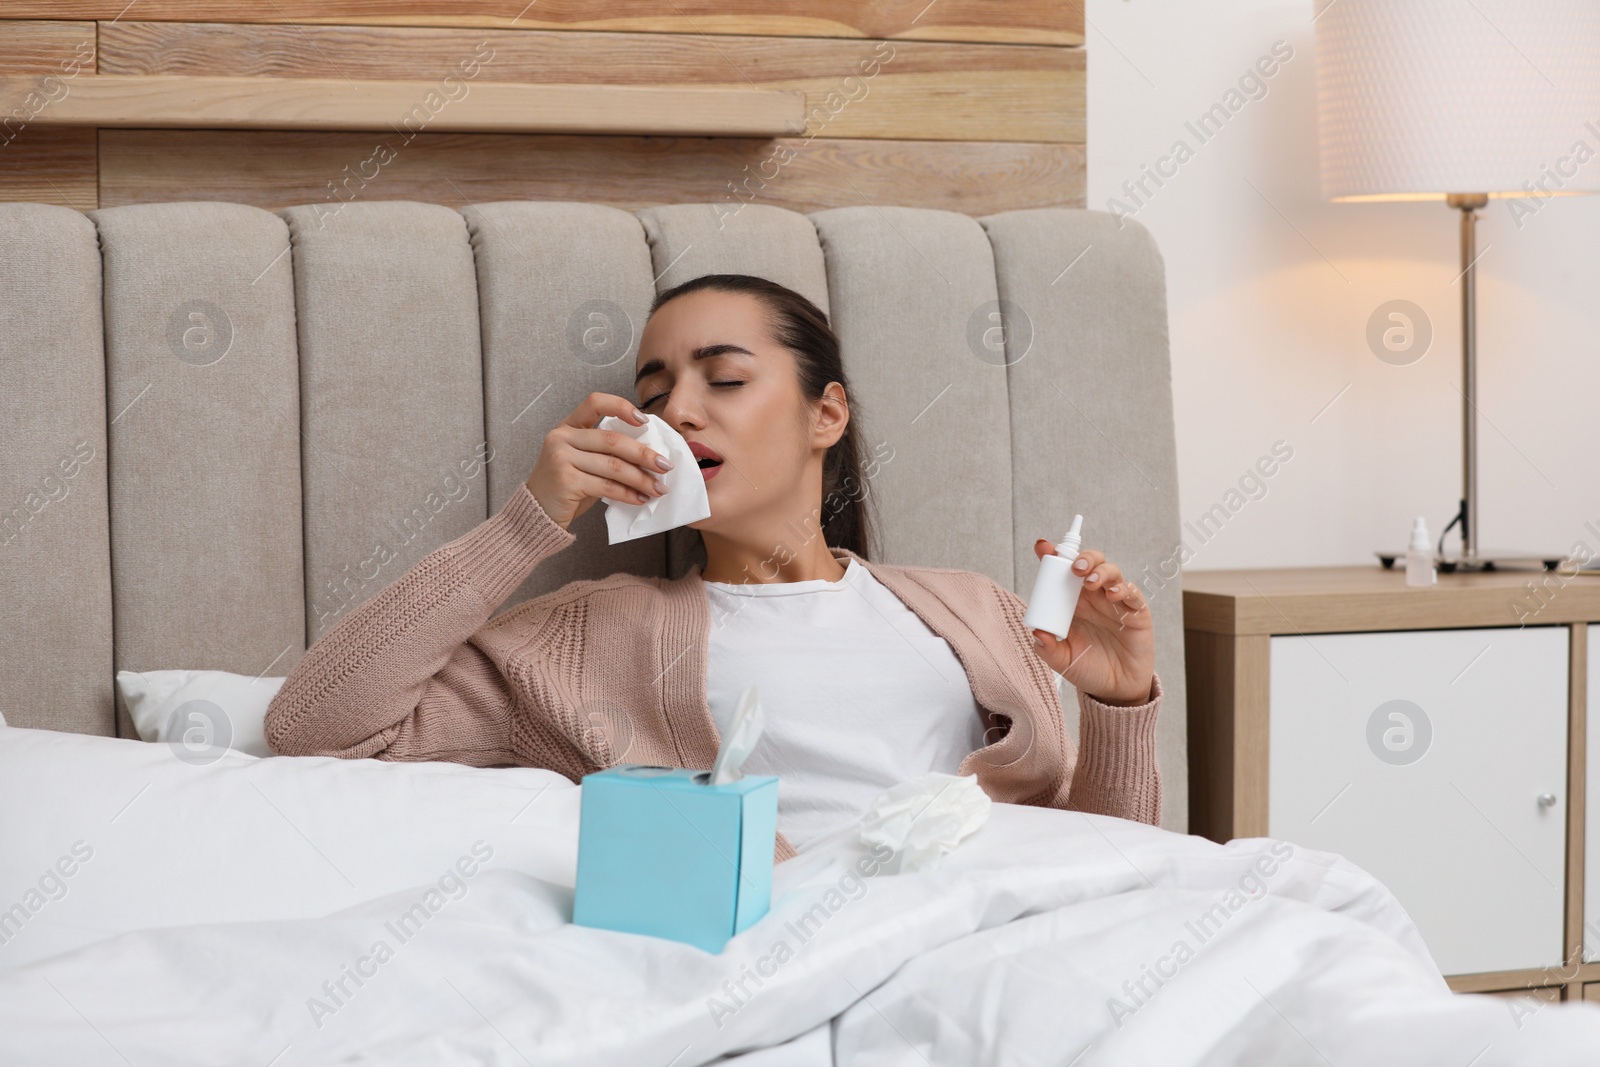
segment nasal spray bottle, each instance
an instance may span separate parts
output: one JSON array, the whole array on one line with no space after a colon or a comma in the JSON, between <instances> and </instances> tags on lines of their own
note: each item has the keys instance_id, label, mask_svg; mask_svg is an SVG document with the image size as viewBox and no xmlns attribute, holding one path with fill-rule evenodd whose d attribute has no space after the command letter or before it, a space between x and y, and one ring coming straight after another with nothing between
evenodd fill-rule
<instances>
[{"instance_id":1,"label":"nasal spray bottle","mask_svg":"<svg viewBox=\"0 0 1600 1067\"><path fill-rule=\"evenodd\" d=\"M1416 517L1412 528L1408 550L1406 556L1406 586L1428 586L1436 584L1436 569L1434 565L1434 555L1424 517Z\"/></svg>"},{"instance_id":2,"label":"nasal spray bottle","mask_svg":"<svg viewBox=\"0 0 1600 1067\"><path fill-rule=\"evenodd\" d=\"M1024 625L1029 631L1036 629L1051 633L1059 640L1064 640L1071 624L1084 579L1072 571L1072 565L1080 551L1082 514L1075 515L1063 541L1055 546L1057 555L1043 555L1024 619Z\"/></svg>"}]
</instances>

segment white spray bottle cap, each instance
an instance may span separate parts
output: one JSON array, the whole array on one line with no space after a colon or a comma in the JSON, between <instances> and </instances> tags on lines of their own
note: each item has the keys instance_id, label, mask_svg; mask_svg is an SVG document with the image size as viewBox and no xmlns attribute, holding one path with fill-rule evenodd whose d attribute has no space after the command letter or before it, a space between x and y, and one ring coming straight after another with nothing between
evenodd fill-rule
<instances>
[{"instance_id":1,"label":"white spray bottle cap","mask_svg":"<svg viewBox=\"0 0 1600 1067\"><path fill-rule=\"evenodd\" d=\"M1411 533L1409 549L1431 551L1430 541L1426 525L1425 517L1415 517Z\"/></svg>"},{"instance_id":2,"label":"white spray bottle cap","mask_svg":"<svg viewBox=\"0 0 1600 1067\"><path fill-rule=\"evenodd\" d=\"M1055 546L1058 554L1069 560L1075 559L1079 552L1081 545L1081 538L1082 514L1074 515L1072 523L1063 541Z\"/></svg>"},{"instance_id":3,"label":"white spray bottle cap","mask_svg":"<svg viewBox=\"0 0 1600 1067\"><path fill-rule=\"evenodd\" d=\"M759 740L764 727L764 712L758 698L756 686L751 685L743 691L733 717L728 736L723 743L712 768L709 784L718 785L734 781L742 776L741 768Z\"/></svg>"}]
</instances>

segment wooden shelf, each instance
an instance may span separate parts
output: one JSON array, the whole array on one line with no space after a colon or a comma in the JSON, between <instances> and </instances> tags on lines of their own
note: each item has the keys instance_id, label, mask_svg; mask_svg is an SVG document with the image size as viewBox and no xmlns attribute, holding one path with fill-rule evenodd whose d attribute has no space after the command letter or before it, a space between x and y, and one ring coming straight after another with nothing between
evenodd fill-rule
<instances>
[{"instance_id":1,"label":"wooden shelf","mask_svg":"<svg viewBox=\"0 0 1600 1067\"><path fill-rule=\"evenodd\" d=\"M0 113L31 114L30 124L101 127L329 130L391 130L399 133L474 132L740 137L781 137L805 132L804 94L797 91L715 86L638 86L480 82L459 78L448 88L438 80L367 80L165 75L83 75L70 79L27 76L0 78Z\"/></svg>"}]
</instances>

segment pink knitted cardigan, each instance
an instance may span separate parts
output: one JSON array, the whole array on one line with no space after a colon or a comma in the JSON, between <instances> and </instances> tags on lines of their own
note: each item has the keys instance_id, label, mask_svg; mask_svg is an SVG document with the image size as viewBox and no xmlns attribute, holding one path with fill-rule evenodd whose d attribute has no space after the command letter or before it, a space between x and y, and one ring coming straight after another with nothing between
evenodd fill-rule
<instances>
[{"instance_id":1,"label":"pink knitted cardigan","mask_svg":"<svg viewBox=\"0 0 1600 1067\"><path fill-rule=\"evenodd\" d=\"M438 549L340 620L306 652L271 703L264 722L268 743L278 754L453 761L479 766L524 765L549 768L573 780L618 762L710 769L720 741L705 695L711 612L697 564L675 581L621 573L573 582L493 616L536 565L577 539L554 521L522 484L497 514ZM967 755L959 764L996 801L1073 809L1158 824L1162 803L1154 736L1162 688L1157 677L1148 704L1111 707L1079 692L1081 753L1068 735L1053 671L1035 654L1021 599L981 573L870 562L845 548L833 552L854 557L951 646L965 670L993 742ZM796 853L780 831L774 851L779 862ZM611 733L631 734L623 752L615 751Z\"/></svg>"}]
</instances>

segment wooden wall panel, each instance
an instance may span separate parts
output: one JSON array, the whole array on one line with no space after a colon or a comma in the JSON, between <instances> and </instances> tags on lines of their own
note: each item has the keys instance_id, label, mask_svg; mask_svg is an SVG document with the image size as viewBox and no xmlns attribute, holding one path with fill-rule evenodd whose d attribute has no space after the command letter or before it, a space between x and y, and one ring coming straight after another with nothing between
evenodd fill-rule
<instances>
[{"instance_id":1,"label":"wooden wall panel","mask_svg":"<svg viewBox=\"0 0 1600 1067\"><path fill-rule=\"evenodd\" d=\"M12 21L0 18L0 77L13 74L44 75L55 80L43 83L46 92L25 98L20 107L0 116L0 200L34 200L89 212L97 205L94 184L94 131L43 125L38 120L48 114L51 105L71 92L74 79L94 76L94 22Z\"/></svg>"},{"instance_id":2,"label":"wooden wall panel","mask_svg":"<svg viewBox=\"0 0 1600 1067\"><path fill-rule=\"evenodd\" d=\"M53 101L70 92L75 78L92 76L95 71L96 24L92 22L48 21L0 21L0 75L23 74L54 76L46 94L8 115L0 115L0 201L37 201L89 211L97 206L95 130L53 127L39 123Z\"/></svg>"},{"instance_id":3,"label":"wooden wall panel","mask_svg":"<svg viewBox=\"0 0 1600 1067\"><path fill-rule=\"evenodd\" d=\"M68 63L76 59L82 66L82 72L93 73L95 69L96 24L91 22L46 21L40 20L0 20L0 73L64 74Z\"/></svg>"},{"instance_id":4,"label":"wooden wall panel","mask_svg":"<svg viewBox=\"0 0 1600 1067\"><path fill-rule=\"evenodd\" d=\"M282 23L350 23L407 26L475 26L532 29L655 32L674 34L879 38L1060 45L1083 44L1082 3L1026 0L911 0L896 2L852 0L810 0L776 3L771 0L411 0L231 0L53 0L7 0L6 15L11 18Z\"/></svg>"},{"instance_id":5,"label":"wooden wall panel","mask_svg":"<svg viewBox=\"0 0 1600 1067\"><path fill-rule=\"evenodd\" d=\"M12 141L0 147L0 202L28 201L54 204L86 211L98 207L96 131L92 129L64 127L27 128Z\"/></svg>"},{"instance_id":6,"label":"wooden wall panel","mask_svg":"<svg viewBox=\"0 0 1600 1067\"><path fill-rule=\"evenodd\" d=\"M1084 160L1081 145L814 139L747 140L743 139L449 134L418 134L408 143L397 135L389 139L393 160L380 164L379 134L187 130L101 130L100 135L100 201L103 206L170 200L226 200L270 208L323 202L331 210L349 199L413 199L456 206L510 199L593 201L631 210L662 203L723 202L731 212L747 201L804 211L860 204L912 204L979 214L1032 206L1083 206Z\"/></svg>"},{"instance_id":7,"label":"wooden wall panel","mask_svg":"<svg viewBox=\"0 0 1600 1067\"><path fill-rule=\"evenodd\" d=\"M74 54L91 59L76 76L172 74L360 79L431 76L487 40L496 50L488 69L494 81L685 86L736 85L799 91L808 95L807 134L785 139L429 133L404 141L392 162L374 164L374 150L386 133L61 128L15 116L0 138L0 199L45 201L79 207L184 199L234 200L270 208L303 203L335 205L352 196L456 204L520 198L594 200L629 209L676 202L769 203L804 211L849 204L910 204L981 213L1024 207L1084 204L1085 89L1080 7L1011 0L868 1L818 0L776 5L767 0L506 0L286 0L259 7L231 0L11 0L0 20L0 74L57 72Z\"/></svg>"},{"instance_id":8,"label":"wooden wall panel","mask_svg":"<svg viewBox=\"0 0 1600 1067\"><path fill-rule=\"evenodd\" d=\"M123 21L100 28L100 72L108 74L166 74L371 79L417 78L444 72L485 43L493 50L479 77L487 81L637 85L736 85L801 91L807 94L808 134L842 137L1083 143L1085 102L1084 52L1066 48L737 36L720 37L341 26L297 26Z\"/></svg>"}]
</instances>

